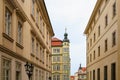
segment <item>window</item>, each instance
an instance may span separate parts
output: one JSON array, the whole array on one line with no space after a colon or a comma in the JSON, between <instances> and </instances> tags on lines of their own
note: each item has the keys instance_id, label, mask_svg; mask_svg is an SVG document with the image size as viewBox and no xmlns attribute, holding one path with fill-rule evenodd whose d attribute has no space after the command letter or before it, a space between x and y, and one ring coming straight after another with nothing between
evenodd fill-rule
<instances>
[{"instance_id":1,"label":"window","mask_svg":"<svg viewBox=\"0 0 120 80\"><path fill-rule=\"evenodd\" d=\"M21 44L22 44L22 25L19 21L18 23L18 43Z\"/></svg>"},{"instance_id":2,"label":"window","mask_svg":"<svg viewBox=\"0 0 120 80\"><path fill-rule=\"evenodd\" d=\"M57 80L60 80L60 75L57 75Z\"/></svg>"},{"instance_id":3,"label":"window","mask_svg":"<svg viewBox=\"0 0 120 80\"><path fill-rule=\"evenodd\" d=\"M112 46L115 46L116 44L116 32L113 32L112 35Z\"/></svg>"},{"instance_id":4,"label":"window","mask_svg":"<svg viewBox=\"0 0 120 80\"><path fill-rule=\"evenodd\" d=\"M89 42L87 45L87 49L89 50Z\"/></svg>"},{"instance_id":5,"label":"window","mask_svg":"<svg viewBox=\"0 0 120 80\"><path fill-rule=\"evenodd\" d=\"M42 76L41 80L44 80L44 76L45 74L43 70L42 71Z\"/></svg>"},{"instance_id":6,"label":"window","mask_svg":"<svg viewBox=\"0 0 120 80\"><path fill-rule=\"evenodd\" d=\"M105 43L105 53L108 49L108 40L106 38Z\"/></svg>"},{"instance_id":7,"label":"window","mask_svg":"<svg viewBox=\"0 0 120 80\"><path fill-rule=\"evenodd\" d=\"M90 62L92 62L92 54L90 54Z\"/></svg>"},{"instance_id":8,"label":"window","mask_svg":"<svg viewBox=\"0 0 120 80\"><path fill-rule=\"evenodd\" d=\"M32 53L34 53L34 38L32 38Z\"/></svg>"},{"instance_id":9,"label":"window","mask_svg":"<svg viewBox=\"0 0 120 80\"><path fill-rule=\"evenodd\" d=\"M108 76L107 73L107 66L104 66L104 80L108 80L107 77Z\"/></svg>"},{"instance_id":10,"label":"window","mask_svg":"<svg viewBox=\"0 0 120 80\"><path fill-rule=\"evenodd\" d=\"M39 18L39 10L37 8L36 17L36 22L38 26Z\"/></svg>"},{"instance_id":11,"label":"window","mask_svg":"<svg viewBox=\"0 0 120 80\"><path fill-rule=\"evenodd\" d=\"M93 53L94 57L94 61L96 56L95 54L95 50Z\"/></svg>"},{"instance_id":12,"label":"window","mask_svg":"<svg viewBox=\"0 0 120 80\"><path fill-rule=\"evenodd\" d=\"M93 80L95 80L95 70L93 70Z\"/></svg>"},{"instance_id":13,"label":"window","mask_svg":"<svg viewBox=\"0 0 120 80\"><path fill-rule=\"evenodd\" d=\"M49 76L47 71L46 74L46 80L49 80Z\"/></svg>"},{"instance_id":14,"label":"window","mask_svg":"<svg viewBox=\"0 0 120 80\"><path fill-rule=\"evenodd\" d=\"M90 46L92 46L92 39L90 39Z\"/></svg>"},{"instance_id":15,"label":"window","mask_svg":"<svg viewBox=\"0 0 120 80\"><path fill-rule=\"evenodd\" d=\"M99 8L98 13L100 16L101 11Z\"/></svg>"},{"instance_id":16,"label":"window","mask_svg":"<svg viewBox=\"0 0 120 80\"><path fill-rule=\"evenodd\" d=\"M12 13L8 10L10 9L6 8L5 13L5 33L9 36L11 36L11 29L12 17Z\"/></svg>"},{"instance_id":17,"label":"window","mask_svg":"<svg viewBox=\"0 0 120 80\"><path fill-rule=\"evenodd\" d=\"M42 28L42 23L43 21L42 16L40 16L40 28Z\"/></svg>"},{"instance_id":18,"label":"window","mask_svg":"<svg viewBox=\"0 0 120 80\"><path fill-rule=\"evenodd\" d=\"M94 43L96 39L96 37L95 32L94 34Z\"/></svg>"},{"instance_id":19,"label":"window","mask_svg":"<svg viewBox=\"0 0 120 80\"><path fill-rule=\"evenodd\" d=\"M53 80L60 80L60 74L54 74L53 76Z\"/></svg>"},{"instance_id":20,"label":"window","mask_svg":"<svg viewBox=\"0 0 120 80\"><path fill-rule=\"evenodd\" d=\"M53 62L60 62L60 56L53 56Z\"/></svg>"},{"instance_id":21,"label":"window","mask_svg":"<svg viewBox=\"0 0 120 80\"><path fill-rule=\"evenodd\" d=\"M36 68L35 75L35 80L38 80L38 70Z\"/></svg>"},{"instance_id":22,"label":"window","mask_svg":"<svg viewBox=\"0 0 120 80\"><path fill-rule=\"evenodd\" d=\"M63 48L63 52L69 52L69 48Z\"/></svg>"},{"instance_id":23,"label":"window","mask_svg":"<svg viewBox=\"0 0 120 80\"><path fill-rule=\"evenodd\" d=\"M90 80L92 80L92 71L90 71Z\"/></svg>"},{"instance_id":24,"label":"window","mask_svg":"<svg viewBox=\"0 0 120 80\"><path fill-rule=\"evenodd\" d=\"M105 18L105 28L108 24L108 15L106 15Z\"/></svg>"},{"instance_id":25,"label":"window","mask_svg":"<svg viewBox=\"0 0 120 80\"><path fill-rule=\"evenodd\" d=\"M68 80L68 75L64 74L63 75L63 79L61 80Z\"/></svg>"},{"instance_id":26,"label":"window","mask_svg":"<svg viewBox=\"0 0 120 80\"><path fill-rule=\"evenodd\" d=\"M87 58L87 63L89 63L89 55Z\"/></svg>"},{"instance_id":27,"label":"window","mask_svg":"<svg viewBox=\"0 0 120 80\"><path fill-rule=\"evenodd\" d=\"M36 56L38 56L38 43L36 43Z\"/></svg>"},{"instance_id":28,"label":"window","mask_svg":"<svg viewBox=\"0 0 120 80\"><path fill-rule=\"evenodd\" d=\"M63 65L63 70L68 70L68 66L67 65Z\"/></svg>"},{"instance_id":29,"label":"window","mask_svg":"<svg viewBox=\"0 0 120 80\"><path fill-rule=\"evenodd\" d=\"M117 64L113 63L111 65L111 80L116 80L116 65Z\"/></svg>"},{"instance_id":30,"label":"window","mask_svg":"<svg viewBox=\"0 0 120 80\"><path fill-rule=\"evenodd\" d=\"M59 48L55 48L54 50L53 48L53 53L60 53L60 49Z\"/></svg>"},{"instance_id":31,"label":"window","mask_svg":"<svg viewBox=\"0 0 120 80\"><path fill-rule=\"evenodd\" d=\"M39 80L41 80L41 70L39 70Z\"/></svg>"},{"instance_id":32,"label":"window","mask_svg":"<svg viewBox=\"0 0 120 80\"><path fill-rule=\"evenodd\" d=\"M35 0L32 0L32 14L34 17L35 13Z\"/></svg>"},{"instance_id":33,"label":"window","mask_svg":"<svg viewBox=\"0 0 120 80\"><path fill-rule=\"evenodd\" d=\"M53 76L53 80L56 80L56 76L54 74Z\"/></svg>"},{"instance_id":34,"label":"window","mask_svg":"<svg viewBox=\"0 0 120 80\"><path fill-rule=\"evenodd\" d=\"M100 55L100 45L98 48L98 58Z\"/></svg>"},{"instance_id":35,"label":"window","mask_svg":"<svg viewBox=\"0 0 120 80\"><path fill-rule=\"evenodd\" d=\"M100 36L100 25L98 28L98 36Z\"/></svg>"},{"instance_id":36,"label":"window","mask_svg":"<svg viewBox=\"0 0 120 80\"><path fill-rule=\"evenodd\" d=\"M45 29L45 24L43 20L41 28L42 35L44 35L44 29L45 31L44 27Z\"/></svg>"},{"instance_id":37,"label":"window","mask_svg":"<svg viewBox=\"0 0 120 80\"><path fill-rule=\"evenodd\" d=\"M11 76L10 78L11 74L11 61L7 60L8 59L3 59L2 62L2 80L11 80Z\"/></svg>"},{"instance_id":38,"label":"window","mask_svg":"<svg viewBox=\"0 0 120 80\"><path fill-rule=\"evenodd\" d=\"M100 69L97 69L97 80L100 80Z\"/></svg>"},{"instance_id":39,"label":"window","mask_svg":"<svg viewBox=\"0 0 120 80\"><path fill-rule=\"evenodd\" d=\"M44 48L42 48L42 60L44 63Z\"/></svg>"},{"instance_id":40,"label":"window","mask_svg":"<svg viewBox=\"0 0 120 80\"><path fill-rule=\"evenodd\" d=\"M60 71L60 65L58 64L54 65L53 66L53 70L56 71Z\"/></svg>"},{"instance_id":41,"label":"window","mask_svg":"<svg viewBox=\"0 0 120 80\"><path fill-rule=\"evenodd\" d=\"M114 3L113 6L113 18L116 14L116 3Z\"/></svg>"},{"instance_id":42,"label":"window","mask_svg":"<svg viewBox=\"0 0 120 80\"><path fill-rule=\"evenodd\" d=\"M21 64L18 62L16 62L16 80L21 80Z\"/></svg>"}]
</instances>

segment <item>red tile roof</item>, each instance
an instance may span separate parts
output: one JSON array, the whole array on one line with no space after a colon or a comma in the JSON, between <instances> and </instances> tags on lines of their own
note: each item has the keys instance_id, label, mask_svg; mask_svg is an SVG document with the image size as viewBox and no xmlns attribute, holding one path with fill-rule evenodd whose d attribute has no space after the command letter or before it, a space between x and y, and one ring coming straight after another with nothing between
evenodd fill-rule
<instances>
[{"instance_id":1,"label":"red tile roof","mask_svg":"<svg viewBox=\"0 0 120 80\"><path fill-rule=\"evenodd\" d=\"M75 79L75 76L70 76L70 79L73 80Z\"/></svg>"},{"instance_id":2,"label":"red tile roof","mask_svg":"<svg viewBox=\"0 0 120 80\"><path fill-rule=\"evenodd\" d=\"M62 46L62 40L59 39L55 37L53 39L52 37L51 45L54 46Z\"/></svg>"},{"instance_id":3,"label":"red tile roof","mask_svg":"<svg viewBox=\"0 0 120 80\"><path fill-rule=\"evenodd\" d=\"M82 67L82 71L85 72L86 71L86 67Z\"/></svg>"}]
</instances>

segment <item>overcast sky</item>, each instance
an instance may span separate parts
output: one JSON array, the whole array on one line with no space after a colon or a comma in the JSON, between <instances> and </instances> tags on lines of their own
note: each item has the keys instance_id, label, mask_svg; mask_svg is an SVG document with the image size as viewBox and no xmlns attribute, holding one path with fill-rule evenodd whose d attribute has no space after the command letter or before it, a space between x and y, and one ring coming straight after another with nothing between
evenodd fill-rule
<instances>
[{"instance_id":1,"label":"overcast sky","mask_svg":"<svg viewBox=\"0 0 120 80\"><path fill-rule=\"evenodd\" d=\"M75 71L76 73L77 71L81 62L82 66L82 67L86 66L86 37L83 33L88 22L95 5L95 4L97 0L45 0L46 5L51 22L55 35L54 37L56 37L62 40L63 40L65 31L65 28L67 28L68 37L70 41L70 50L71 66L71 75L74 75Z\"/></svg>"}]
</instances>

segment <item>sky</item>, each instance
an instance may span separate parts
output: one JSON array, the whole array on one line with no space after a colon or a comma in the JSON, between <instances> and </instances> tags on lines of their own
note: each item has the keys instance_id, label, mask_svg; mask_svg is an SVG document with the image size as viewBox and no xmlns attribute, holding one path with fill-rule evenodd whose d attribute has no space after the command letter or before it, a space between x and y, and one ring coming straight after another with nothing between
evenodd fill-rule
<instances>
[{"instance_id":1,"label":"sky","mask_svg":"<svg viewBox=\"0 0 120 80\"><path fill-rule=\"evenodd\" d=\"M55 34L54 38L55 37L56 37L62 40L64 39L65 28L67 28L68 37L70 41L70 50L71 66L71 75L74 75L75 72L77 72L80 64L83 66L81 67L86 67L86 37L84 33L84 31L88 23L90 17L94 8L95 4L97 0L45 0L46 7L48 12L51 23Z\"/></svg>"}]
</instances>

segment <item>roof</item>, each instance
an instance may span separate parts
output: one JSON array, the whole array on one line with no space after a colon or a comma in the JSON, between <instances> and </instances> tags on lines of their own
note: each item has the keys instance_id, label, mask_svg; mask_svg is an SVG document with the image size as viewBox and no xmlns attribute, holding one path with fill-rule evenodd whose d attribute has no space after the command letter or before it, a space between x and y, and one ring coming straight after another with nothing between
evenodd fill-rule
<instances>
[{"instance_id":1,"label":"roof","mask_svg":"<svg viewBox=\"0 0 120 80\"><path fill-rule=\"evenodd\" d=\"M82 67L82 71L85 72L86 71L86 67Z\"/></svg>"},{"instance_id":2,"label":"roof","mask_svg":"<svg viewBox=\"0 0 120 80\"><path fill-rule=\"evenodd\" d=\"M62 46L62 40L59 39L55 37L53 39L52 37L51 45L54 46Z\"/></svg>"},{"instance_id":3,"label":"roof","mask_svg":"<svg viewBox=\"0 0 120 80\"><path fill-rule=\"evenodd\" d=\"M70 76L71 80L74 80L75 78L75 76Z\"/></svg>"},{"instance_id":4,"label":"roof","mask_svg":"<svg viewBox=\"0 0 120 80\"><path fill-rule=\"evenodd\" d=\"M79 70L79 71L86 72L86 67L81 67Z\"/></svg>"}]
</instances>

